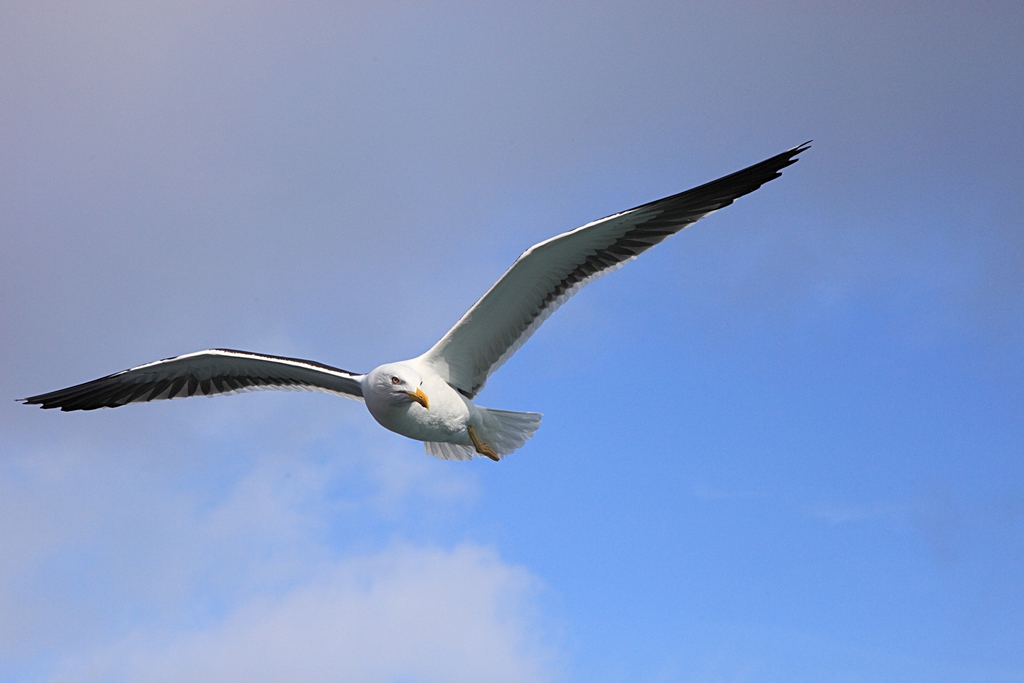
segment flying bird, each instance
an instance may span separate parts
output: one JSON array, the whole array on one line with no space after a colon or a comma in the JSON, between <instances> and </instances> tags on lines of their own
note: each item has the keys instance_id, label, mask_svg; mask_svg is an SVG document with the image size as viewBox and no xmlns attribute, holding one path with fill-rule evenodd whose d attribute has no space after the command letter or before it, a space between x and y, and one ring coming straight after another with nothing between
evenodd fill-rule
<instances>
[{"instance_id":1,"label":"flying bird","mask_svg":"<svg viewBox=\"0 0 1024 683\"><path fill-rule=\"evenodd\" d=\"M530 247L433 347L417 358L382 365L362 375L312 361L226 349L212 349L152 362L61 390L21 399L24 403L64 411L89 410L164 399L221 395L264 389L321 391L364 402L372 417L385 428L412 439L424 441L427 454L447 460L468 460L479 454L496 461L518 449L537 431L542 417L539 413L498 410L475 405L474 400L489 376L513 354L559 306L587 284L635 259L638 255L672 235L774 179L811 145L805 143L744 169L695 188L603 218Z\"/></svg>"}]
</instances>

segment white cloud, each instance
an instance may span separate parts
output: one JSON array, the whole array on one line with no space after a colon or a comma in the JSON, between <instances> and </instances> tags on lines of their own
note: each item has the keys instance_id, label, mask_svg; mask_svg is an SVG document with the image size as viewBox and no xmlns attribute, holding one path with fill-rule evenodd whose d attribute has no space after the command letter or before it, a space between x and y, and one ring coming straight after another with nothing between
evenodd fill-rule
<instances>
[{"instance_id":1,"label":"white cloud","mask_svg":"<svg viewBox=\"0 0 1024 683\"><path fill-rule=\"evenodd\" d=\"M218 448L200 458L204 436L180 432L177 441L165 443L144 433L129 445L118 445L116 435L103 444L72 444L41 451L0 442L7 455L0 463L0 577L0 680L110 681L259 680L537 681L549 679L554 649L541 641L547 622L540 608L540 582L525 569L502 562L496 550L460 540L458 534L423 533L424 521L456 520L477 497L474 469L432 461L414 445L378 437L364 445L360 429L345 425L322 428L328 414L269 418L258 413L244 421L235 449ZM287 430L318 436L289 451Z\"/></svg>"},{"instance_id":2,"label":"white cloud","mask_svg":"<svg viewBox=\"0 0 1024 683\"><path fill-rule=\"evenodd\" d=\"M450 551L399 545L383 552L337 563L305 583L277 597L260 596L234 610L218 623L182 633L140 632L84 658L63 665L55 680L70 681L243 681L537 681L551 679L551 648L543 643L534 609L538 583L526 570L504 564L491 549L465 543Z\"/></svg>"}]
</instances>

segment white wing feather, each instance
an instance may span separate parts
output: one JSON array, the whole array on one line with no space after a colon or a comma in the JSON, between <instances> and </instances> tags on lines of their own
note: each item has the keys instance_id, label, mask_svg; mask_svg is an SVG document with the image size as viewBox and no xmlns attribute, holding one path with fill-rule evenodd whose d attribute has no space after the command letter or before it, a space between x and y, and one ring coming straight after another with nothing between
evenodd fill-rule
<instances>
[{"instance_id":1,"label":"white wing feather","mask_svg":"<svg viewBox=\"0 0 1024 683\"><path fill-rule=\"evenodd\" d=\"M420 360L428 365L451 385L471 399L478 393L490 375L515 353L556 309L584 286L630 261L657 243L781 175L780 170L796 162L796 157L810 145L804 144L747 168L696 188L607 217L537 244L525 251L488 291Z\"/></svg>"}]
</instances>

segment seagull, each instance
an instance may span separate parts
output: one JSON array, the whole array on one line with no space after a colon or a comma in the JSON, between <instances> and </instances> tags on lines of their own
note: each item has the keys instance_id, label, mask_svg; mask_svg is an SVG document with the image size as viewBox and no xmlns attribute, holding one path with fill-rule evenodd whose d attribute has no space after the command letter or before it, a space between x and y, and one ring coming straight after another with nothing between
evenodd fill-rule
<instances>
[{"instance_id":1,"label":"seagull","mask_svg":"<svg viewBox=\"0 0 1024 683\"><path fill-rule=\"evenodd\" d=\"M808 142L744 169L695 188L603 218L531 246L431 349L416 358L382 365L362 375L313 361L227 349L210 349L144 364L75 386L19 400L26 404L65 411L88 410L165 399L222 395L258 390L299 390L324 392L362 401L374 419L384 427L408 438L423 441L428 455L447 460L469 460L478 455L497 461L521 447L539 429L540 413L506 411L478 406L473 401L490 375L518 350L555 310L585 285L620 267L663 240L778 177L810 146Z\"/></svg>"}]
</instances>

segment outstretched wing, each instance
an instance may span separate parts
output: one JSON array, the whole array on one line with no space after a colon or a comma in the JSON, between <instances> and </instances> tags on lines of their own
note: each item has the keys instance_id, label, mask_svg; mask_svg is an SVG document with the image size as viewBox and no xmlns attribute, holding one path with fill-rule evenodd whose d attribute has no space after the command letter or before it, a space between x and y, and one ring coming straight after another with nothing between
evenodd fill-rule
<instances>
[{"instance_id":1,"label":"outstretched wing","mask_svg":"<svg viewBox=\"0 0 1024 683\"><path fill-rule=\"evenodd\" d=\"M488 376L504 363L558 307L585 285L632 260L641 253L691 224L780 176L782 169L796 162L798 155L809 147L808 142L745 169L693 189L610 216L537 244L525 251L493 286L455 325L439 342L420 358L463 394L471 398L482 388Z\"/></svg>"},{"instance_id":2,"label":"outstretched wing","mask_svg":"<svg viewBox=\"0 0 1024 683\"><path fill-rule=\"evenodd\" d=\"M105 407L116 407L136 402L189 397L197 395L211 396L258 390L301 390L326 392L362 401L361 375L311 361L225 349L212 349L153 362L68 388L19 400L27 404L39 405L45 409L59 408L64 411L89 410Z\"/></svg>"}]
</instances>

